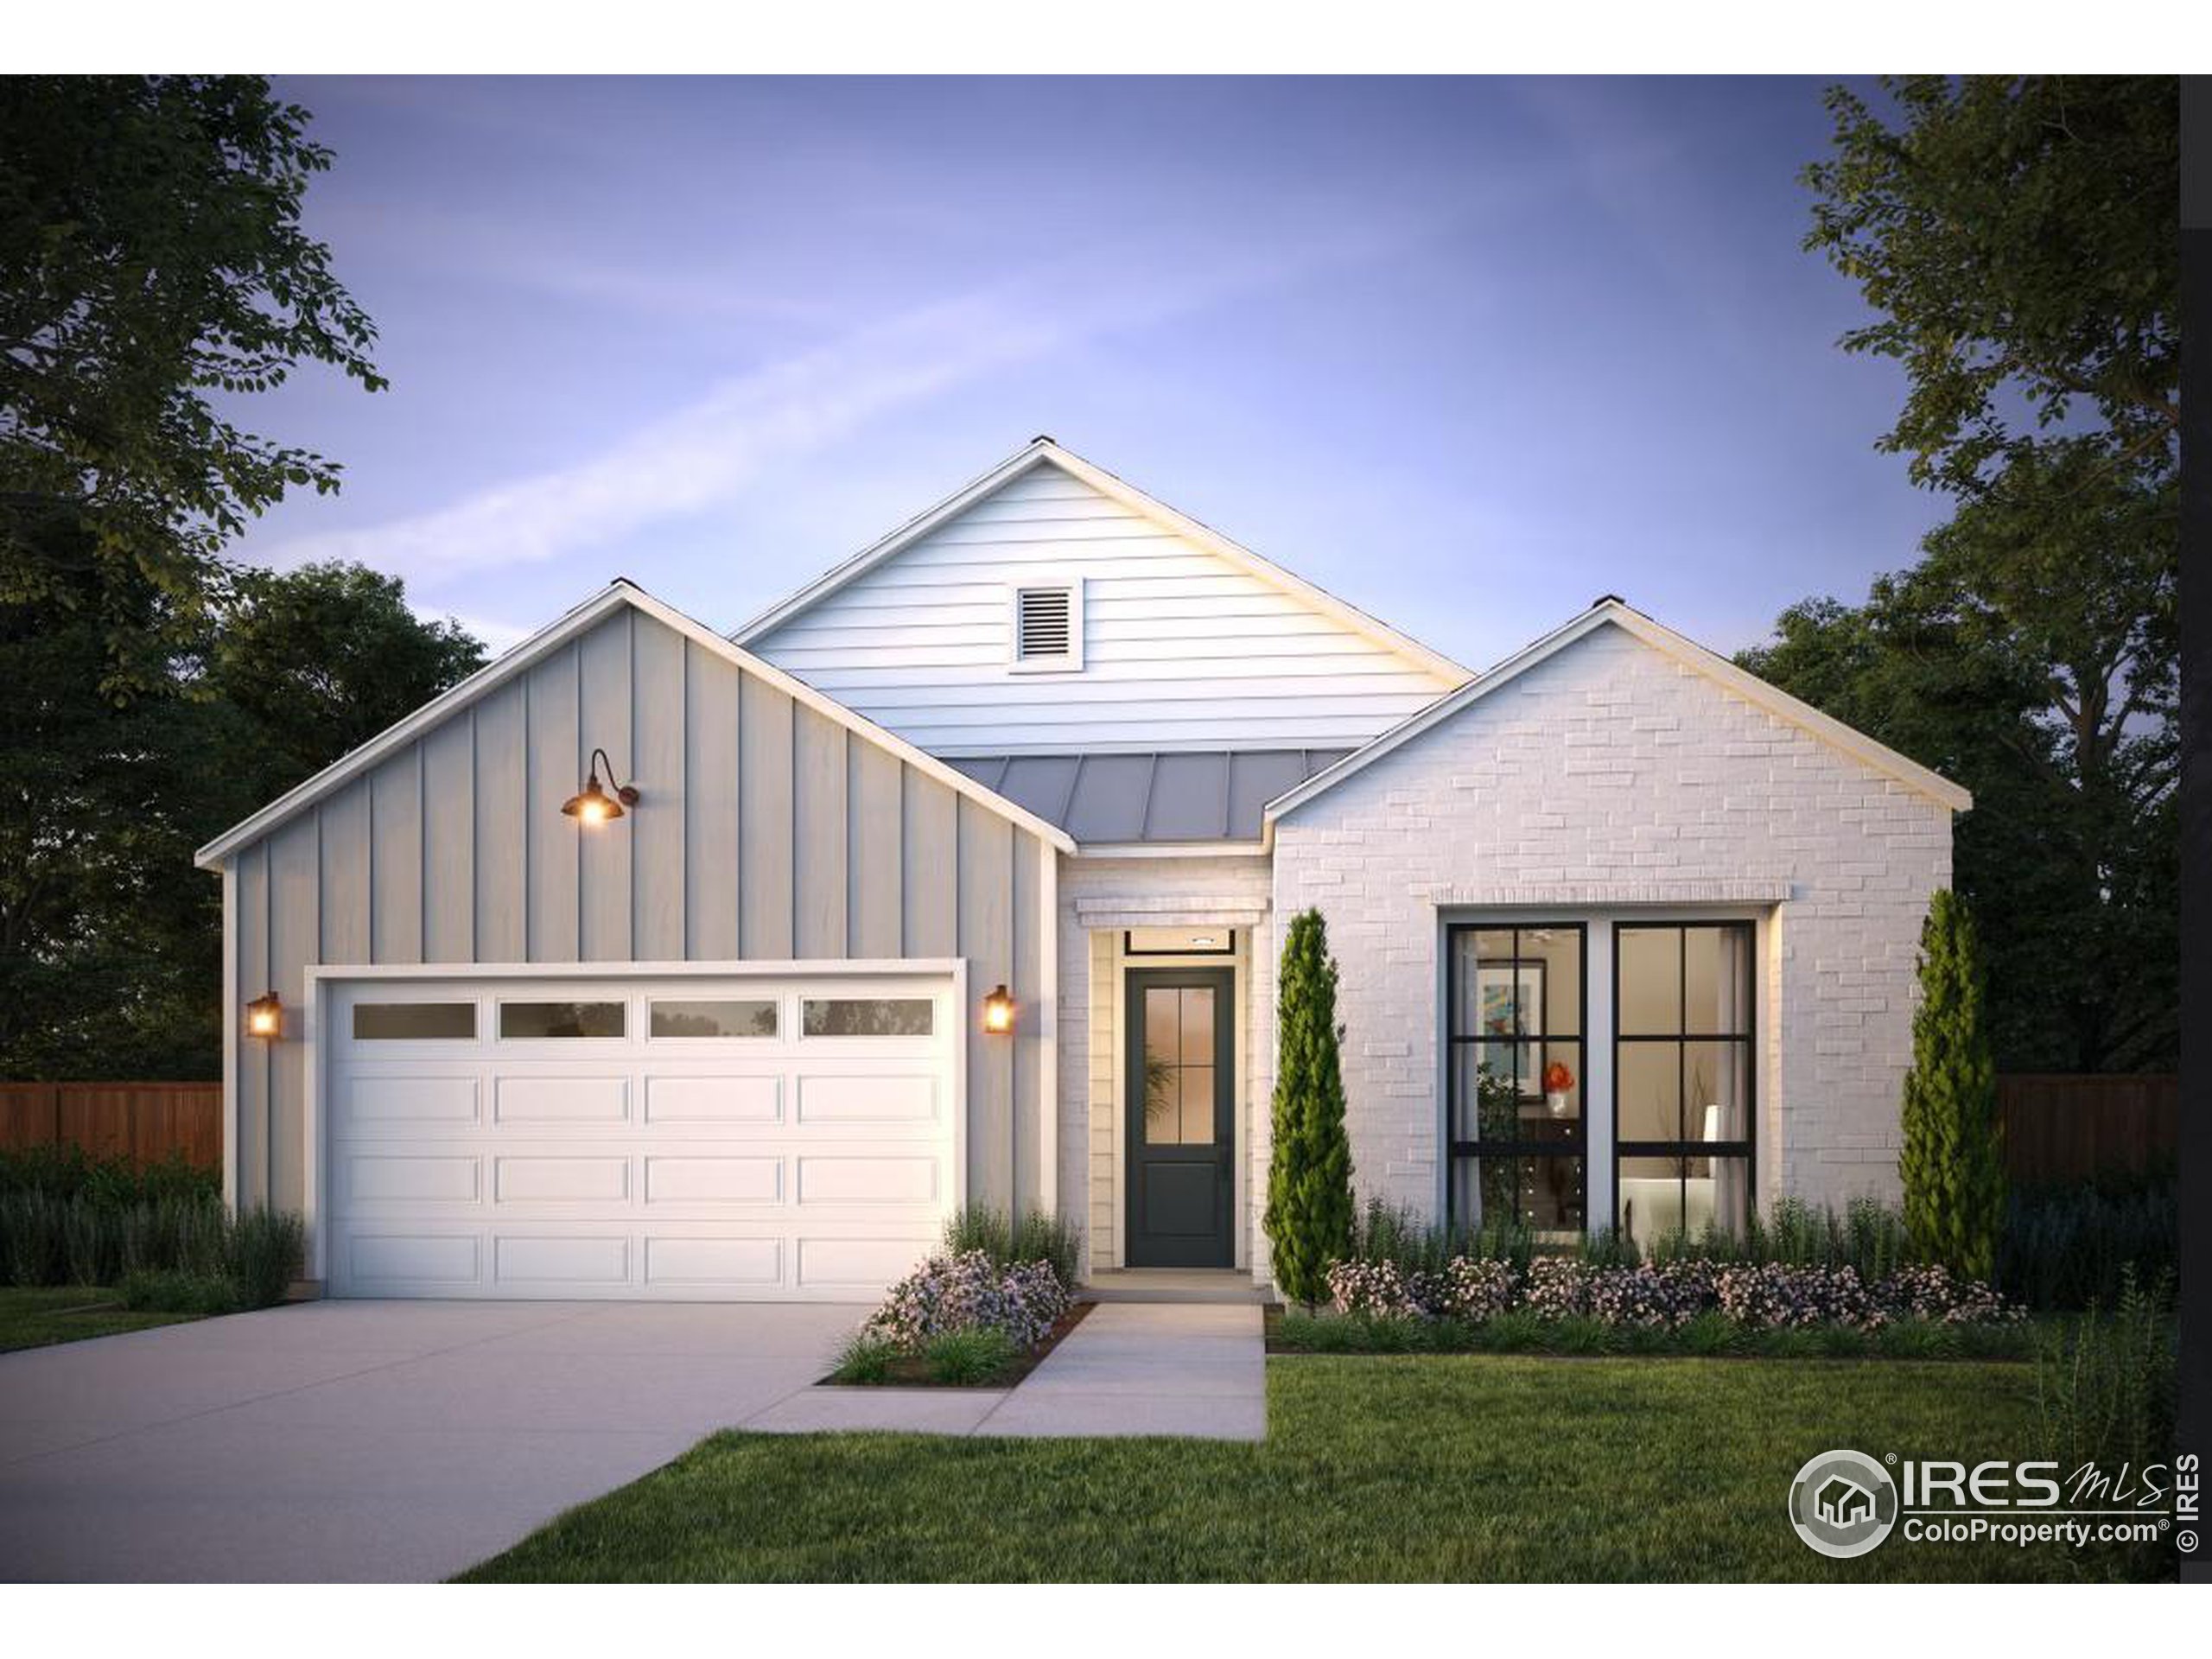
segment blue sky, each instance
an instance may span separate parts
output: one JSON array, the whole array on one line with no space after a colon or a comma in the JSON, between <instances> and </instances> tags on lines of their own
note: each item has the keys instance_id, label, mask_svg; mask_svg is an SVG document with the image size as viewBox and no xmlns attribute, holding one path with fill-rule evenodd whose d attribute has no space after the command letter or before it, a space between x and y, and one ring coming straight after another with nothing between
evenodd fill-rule
<instances>
[{"instance_id":1,"label":"blue sky","mask_svg":"<svg viewBox=\"0 0 2212 1659\"><path fill-rule=\"evenodd\" d=\"M316 372L244 410L249 428L322 450L347 468L341 496L296 499L253 527L239 551L263 563L350 556L404 576L418 608L460 616L501 645L623 574L715 626L731 628L1041 432L1472 666L1489 663L1611 590L1721 651L1762 639L1780 607L1812 592L1859 597L1873 574L1905 564L1943 506L1872 447L1904 395L1898 371L1834 345L1865 314L1853 288L1800 245L1808 207L1796 170L1826 147L1819 81L283 80L338 160L309 189L308 223L380 329L381 395Z\"/></svg>"}]
</instances>

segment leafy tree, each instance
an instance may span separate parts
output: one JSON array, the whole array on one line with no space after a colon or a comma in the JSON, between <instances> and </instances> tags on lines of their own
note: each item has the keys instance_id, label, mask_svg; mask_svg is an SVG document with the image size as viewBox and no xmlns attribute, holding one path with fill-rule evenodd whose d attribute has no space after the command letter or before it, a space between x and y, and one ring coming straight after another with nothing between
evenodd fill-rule
<instances>
[{"instance_id":1,"label":"leafy tree","mask_svg":"<svg viewBox=\"0 0 2212 1659\"><path fill-rule=\"evenodd\" d=\"M1906 405L1880 446L1909 455L1915 480L1955 496L1955 516L1926 537L1917 566L1878 580L1861 608L1813 601L1783 613L1777 644L1744 655L1745 666L1968 785L1978 805L1957 827L1955 882L1974 911L1995 976L1991 1024L2005 1066L2092 1071L2172 1065L2177 1052L2177 651L2178 356L2177 92L2171 77L1893 81L1894 128L1853 92L1832 90L1835 154L1805 171L1816 199L1808 243L1858 283L1878 318L1843 337L1846 348L1896 358L1909 378Z\"/></svg>"},{"instance_id":2,"label":"leafy tree","mask_svg":"<svg viewBox=\"0 0 2212 1659\"><path fill-rule=\"evenodd\" d=\"M89 609L108 652L100 682L110 693L163 689L175 652L188 648L228 582L223 545L293 486L334 490L340 468L319 455L242 432L215 402L281 385L301 361L326 363L372 391L384 384L367 357L374 327L332 274L328 248L302 233L298 219L307 183L332 157L305 137L306 111L274 101L259 77L23 77L0 79L0 603Z\"/></svg>"},{"instance_id":3,"label":"leafy tree","mask_svg":"<svg viewBox=\"0 0 2212 1659\"><path fill-rule=\"evenodd\" d=\"M216 697L244 716L252 747L232 758L232 766L254 778L257 801L273 798L365 742L485 664L486 648L456 622L419 620L406 603L403 582L358 564L314 563L284 575L243 572L212 654L207 680Z\"/></svg>"},{"instance_id":4,"label":"leafy tree","mask_svg":"<svg viewBox=\"0 0 2212 1659\"><path fill-rule=\"evenodd\" d=\"M1817 200L1807 242L1858 283L1878 318L1843 337L1845 349L1892 357L1906 368L1910 395L1882 447L1910 456L1914 480L1969 496L2042 433L2093 430L2116 463L2156 475L2172 471L2179 420L2178 83L2174 77L1920 77L1885 83L1899 119L1894 127L1857 94L1839 86L1827 92L1835 152L1803 173Z\"/></svg>"},{"instance_id":5,"label":"leafy tree","mask_svg":"<svg viewBox=\"0 0 2212 1659\"><path fill-rule=\"evenodd\" d=\"M371 391L384 385L367 356L374 328L331 273L329 251L299 228L305 187L331 156L305 137L306 111L276 101L256 77L104 77L0 79L0 677L10 686L10 719L0 729L0 1076L206 1076L219 1064L219 892L189 865L191 849L272 792L357 742L361 721L441 688L466 652L448 632L411 645L385 630L378 668L342 661L319 704L255 699L287 662L298 686L321 674L345 628L370 626L392 607L315 587L327 577L240 579L223 549L245 524L296 486L335 489L336 464L241 430L226 413L308 362L327 365ZM218 651L219 625L257 616L288 594L327 620L321 639L256 632ZM223 674L238 686L239 702L217 695Z\"/></svg>"},{"instance_id":6,"label":"leafy tree","mask_svg":"<svg viewBox=\"0 0 2212 1659\"><path fill-rule=\"evenodd\" d=\"M195 847L481 665L484 648L454 624L419 621L407 607L400 582L354 566L311 567L289 575L249 574L194 639L165 659L168 686L117 699L99 690L108 639L87 594L104 580L88 547L76 568L77 593L37 603L0 603L0 677L15 688L20 714L0 735L0 1077L210 1077L220 1069L219 885L190 868ZM145 614L163 603L150 581L138 590Z\"/></svg>"},{"instance_id":7,"label":"leafy tree","mask_svg":"<svg viewBox=\"0 0 2212 1659\"><path fill-rule=\"evenodd\" d=\"M1921 998L1913 1020L1914 1061L1904 1092L1900 1165L1906 1226L1922 1252L1967 1277L1991 1279L2006 1200L1993 1060L1983 1019L1984 985L1972 917L1953 893L1941 889L1934 894L1923 928L1919 968Z\"/></svg>"},{"instance_id":8,"label":"leafy tree","mask_svg":"<svg viewBox=\"0 0 2212 1659\"><path fill-rule=\"evenodd\" d=\"M1264 1221L1274 1281L1285 1294L1312 1307L1324 1294L1328 1265L1349 1251L1354 1216L1351 1155L1344 1122L1345 1106L1339 1051L1343 1033L1335 1015L1338 969L1327 950L1325 922L1318 910L1310 908L1292 918L1279 976L1277 1073L1272 1103L1273 1141Z\"/></svg>"}]
</instances>

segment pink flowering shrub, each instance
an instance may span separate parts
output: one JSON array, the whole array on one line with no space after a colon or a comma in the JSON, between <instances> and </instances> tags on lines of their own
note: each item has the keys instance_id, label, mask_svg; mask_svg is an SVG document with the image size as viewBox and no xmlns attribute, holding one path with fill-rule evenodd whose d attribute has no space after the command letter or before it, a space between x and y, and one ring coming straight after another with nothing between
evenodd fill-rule
<instances>
[{"instance_id":1,"label":"pink flowering shrub","mask_svg":"<svg viewBox=\"0 0 2212 1659\"><path fill-rule=\"evenodd\" d=\"M1000 1268L980 1249L949 1256L934 1256L890 1290L884 1303L868 1320L868 1327L906 1352L918 1352L932 1338L950 1332L988 1329L1002 1332L1020 1351L1035 1347L1068 1311L1070 1295L1049 1262L1033 1262Z\"/></svg>"},{"instance_id":2,"label":"pink flowering shrub","mask_svg":"<svg viewBox=\"0 0 2212 1659\"><path fill-rule=\"evenodd\" d=\"M2026 1308L2011 1301L1983 1281L1959 1281L1942 1265L1900 1268L1884 1281L1881 1288L1886 1307L1892 1317L1957 1325L2016 1324L2027 1319Z\"/></svg>"},{"instance_id":3,"label":"pink flowering shrub","mask_svg":"<svg viewBox=\"0 0 2212 1659\"><path fill-rule=\"evenodd\" d=\"M1519 1283L1513 1265L1502 1260L1456 1256L1440 1272L1406 1270L1391 1262L1338 1261L1325 1274L1333 1307L1338 1313L1371 1319L1451 1319L1478 1323L1512 1307Z\"/></svg>"},{"instance_id":4,"label":"pink flowering shrub","mask_svg":"<svg viewBox=\"0 0 2212 1659\"><path fill-rule=\"evenodd\" d=\"M1441 1271L1408 1271L1388 1261L1339 1261L1328 1270L1327 1281L1337 1313L1371 1319L1429 1319L1446 1317L1478 1323L1516 1309L1548 1320L1586 1316L1611 1326L1673 1331L1710 1310L1753 1331L1836 1325L1870 1333L1904 1319L1965 1325L2018 1323L2026 1313L1985 1283L1957 1281L1942 1267L1902 1268L1869 1284L1853 1268L1728 1263L1688 1258L1630 1267L1595 1265L1569 1255L1537 1256L1522 1273L1507 1261L1463 1256L1453 1257Z\"/></svg>"},{"instance_id":5,"label":"pink flowering shrub","mask_svg":"<svg viewBox=\"0 0 2212 1659\"><path fill-rule=\"evenodd\" d=\"M1662 1264L1598 1268L1588 1273L1586 1295L1588 1313L1608 1325L1676 1330L1713 1305L1715 1274L1711 1263L1684 1259Z\"/></svg>"},{"instance_id":6,"label":"pink flowering shrub","mask_svg":"<svg viewBox=\"0 0 2212 1659\"><path fill-rule=\"evenodd\" d=\"M1433 1285L1433 1311L1439 1315L1477 1324L1510 1310L1519 1290L1519 1275L1511 1263L1499 1259L1459 1256L1452 1260L1440 1274L1425 1275Z\"/></svg>"},{"instance_id":7,"label":"pink flowering shrub","mask_svg":"<svg viewBox=\"0 0 2212 1659\"><path fill-rule=\"evenodd\" d=\"M1872 1331L1888 1321L1879 1300L1869 1294L1853 1267L1831 1268L1768 1263L1756 1266L1731 1265L1719 1268L1714 1280L1714 1296L1722 1314L1751 1329L1796 1328L1833 1324Z\"/></svg>"}]
</instances>

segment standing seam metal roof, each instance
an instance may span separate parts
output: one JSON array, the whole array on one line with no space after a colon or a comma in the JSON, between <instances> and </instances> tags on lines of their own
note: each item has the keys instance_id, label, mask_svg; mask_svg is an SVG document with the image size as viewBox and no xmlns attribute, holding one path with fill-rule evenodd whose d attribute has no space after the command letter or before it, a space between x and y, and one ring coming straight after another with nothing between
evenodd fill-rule
<instances>
[{"instance_id":1,"label":"standing seam metal roof","mask_svg":"<svg viewBox=\"0 0 2212 1659\"><path fill-rule=\"evenodd\" d=\"M1264 805L1352 753L1348 747L1227 751L1182 751L944 757L945 762L1007 799L1065 830L1079 843L1256 842L1262 836Z\"/></svg>"}]
</instances>

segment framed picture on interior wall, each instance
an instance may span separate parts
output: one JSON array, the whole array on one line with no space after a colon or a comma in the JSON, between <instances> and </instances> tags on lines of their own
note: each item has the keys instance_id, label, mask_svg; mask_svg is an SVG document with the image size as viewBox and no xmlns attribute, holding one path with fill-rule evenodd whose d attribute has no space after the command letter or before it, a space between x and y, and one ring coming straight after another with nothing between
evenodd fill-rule
<instances>
[{"instance_id":1,"label":"framed picture on interior wall","mask_svg":"<svg viewBox=\"0 0 2212 1659\"><path fill-rule=\"evenodd\" d=\"M1475 988L1478 1028L1482 1036L1510 1039L1542 1034L1546 963L1541 960L1483 960L1477 963ZM1496 1077L1514 1079L1517 1093L1524 1101L1540 1100L1545 1059L1541 1041L1532 1044L1507 1040L1478 1044L1478 1062Z\"/></svg>"}]
</instances>

